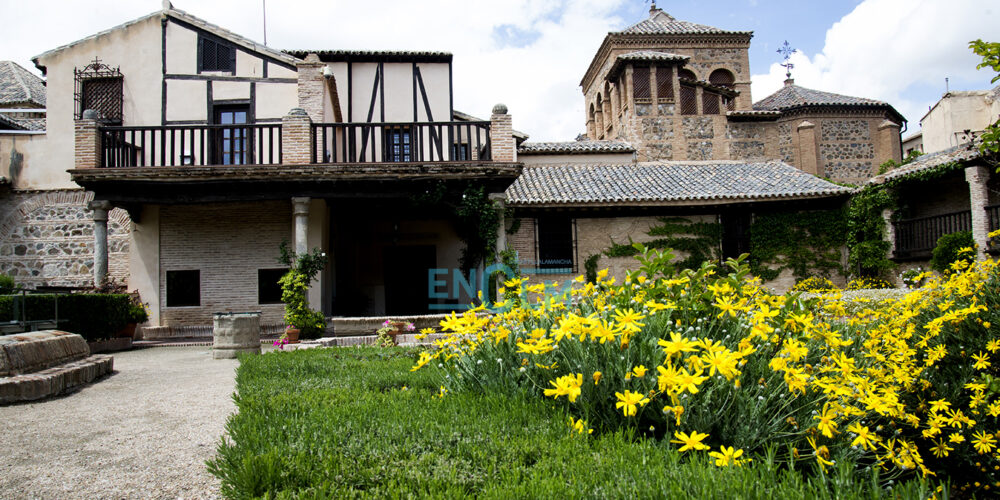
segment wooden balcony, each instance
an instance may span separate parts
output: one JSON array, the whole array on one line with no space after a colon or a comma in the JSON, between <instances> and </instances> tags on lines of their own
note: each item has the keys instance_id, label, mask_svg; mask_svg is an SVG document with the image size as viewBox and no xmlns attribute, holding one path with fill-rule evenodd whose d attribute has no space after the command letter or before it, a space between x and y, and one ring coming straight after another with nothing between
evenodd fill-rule
<instances>
[{"instance_id":1,"label":"wooden balcony","mask_svg":"<svg viewBox=\"0 0 1000 500\"><path fill-rule=\"evenodd\" d=\"M949 234L962 231L972 231L972 215L970 210L931 216L897 221L895 225L895 246L894 257L901 259L918 259L930 257L940 237Z\"/></svg>"},{"instance_id":2,"label":"wooden balcony","mask_svg":"<svg viewBox=\"0 0 1000 500\"><path fill-rule=\"evenodd\" d=\"M217 165L280 165L282 158L282 126L276 123L261 124L169 126L110 126L100 127L101 147L98 167L103 168L196 166Z\"/></svg>"},{"instance_id":3,"label":"wooden balcony","mask_svg":"<svg viewBox=\"0 0 1000 500\"><path fill-rule=\"evenodd\" d=\"M453 121L441 122L392 123L388 122L364 123L312 123L312 140L311 163L329 163L406 163L490 161L492 157L490 146L490 122Z\"/></svg>"}]
</instances>

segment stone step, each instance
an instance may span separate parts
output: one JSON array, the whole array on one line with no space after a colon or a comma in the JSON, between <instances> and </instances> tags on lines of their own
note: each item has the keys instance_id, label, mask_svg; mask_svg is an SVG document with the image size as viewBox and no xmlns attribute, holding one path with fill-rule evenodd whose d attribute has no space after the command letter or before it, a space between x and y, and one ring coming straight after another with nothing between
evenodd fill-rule
<instances>
[{"instance_id":1,"label":"stone step","mask_svg":"<svg viewBox=\"0 0 1000 500\"><path fill-rule=\"evenodd\" d=\"M32 373L0 378L0 404L7 404L25 401L31 401L59 394L76 387L84 385L113 371L113 356L98 354Z\"/></svg>"},{"instance_id":2,"label":"stone step","mask_svg":"<svg viewBox=\"0 0 1000 500\"><path fill-rule=\"evenodd\" d=\"M81 336L66 332L54 330L40 331L0 336L0 377L24 374L35 372L84 358L90 355L90 350L86 342Z\"/></svg>"}]
</instances>

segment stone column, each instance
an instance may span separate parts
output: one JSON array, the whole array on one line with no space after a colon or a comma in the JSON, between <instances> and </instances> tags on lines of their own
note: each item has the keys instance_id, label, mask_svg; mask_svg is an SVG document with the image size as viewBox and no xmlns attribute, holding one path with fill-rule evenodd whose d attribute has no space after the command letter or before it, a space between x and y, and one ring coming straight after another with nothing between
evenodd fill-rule
<instances>
[{"instance_id":1,"label":"stone column","mask_svg":"<svg viewBox=\"0 0 1000 500\"><path fill-rule=\"evenodd\" d=\"M799 164L797 165L801 170L814 175L820 176L816 143L816 136L815 125L808 121L803 121L797 126L796 131L798 136L799 148Z\"/></svg>"},{"instance_id":2,"label":"stone column","mask_svg":"<svg viewBox=\"0 0 1000 500\"><path fill-rule=\"evenodd\" d=\"M499 226L497 230L497 243L496 248L498 255L507 249L505 216L506 200L506 193L490 193L488 196L493 203L499 219Z\"/></svg>"},{"instance_id":3,"label":"stone column","mask_svg":"<svg viewBox=\"0 0 1000 500\"><path fill-rule=\"evenodd\" d=\"M108 274L108 239L107 228L108 212L112 207L109 201L103 200L95 200L88 203L88 208L93 210L94 230L93 228L94 240L94 263L93 268L94 286L99 287L103 285Z\"/></svg>"},{"instance_id":4,"label":"stone column","mask_svg":"<svg viewBox=\"0 0 1000 500\"><path fill-rule=\"evenodd\" d=\"M965 176L969 185L970 195L970 205L972 224L972 233L973 239L977 246L977 259L985 260L989 229L989 221L985 208L988 204L989 196L987 185L990 175L989 170L983 166L972 166L965 169Z\"/></svg>"},{"instance_id":5,"label":"stone column","mask_svg":"<svg viewBox=\"0 0 1000 500\"><path fill-rule=\"evenodd\" d=\"M507 107L503 104L498 104L493 107L491 118L490 143L492 161L497 162L517 162L516 142L513 136L512 123L512 119L508 112Z\"/></svg>"},{"instance_id":6,"label":"stone column","mask_svg":"<svg viewBox=\"0 0 1000 500\"><path fill-rule=\"evenodd\" d=\"M889 244L886 257L891 259L894 255L896 243L895 238L895 228L892 220L893 210L887 208L882 211L882 217L885 223L884 236L884 240L888 242Z\"/></svg>"},{"instance_id":7,"label":"stone column","mask_svg":"<svg viewBox=\"0 0 1000 500\"><path fill-rule=\"evenodd\" d=\"M877 135L874 167L876 171L872 172L871 175L877 175L877 168L883 163L889 160L893 160L897 162L901 162L900 125L888 120L884 120L877 126Z\"/></svg>"},{"instance_id":8,"label":"stone column","mask_svg":"<svg viewBox=\"0 0 1000 500\"><path fill-rule=\"evenodd\" d=\"M311 126L312 121L306 111L301 108L293 108L282 118L281 149L282 164L291 165L302 165L311 163L313 150Z\"/></svg>"},{"instance_id":9,"label":"stone column","mask_svg":"<svg viewBox=\"0 0 1000 500\"><path fill-rule=\"evenodd\" d=\"M100 137L97 120L98 115L96 111L88 109L83 112L83 118L75 121L75 155L74 168L96 168L100 166L101 137Z\"/></svg>"},{"instance_id":10,"label":"stone column","mask_svg":"<svg viewBox=\"0 0 1000 500\"><path fill-rule=\"evenodd\" d=\"M294 246L296 255L303 255L308 253L308 222L310 198L306 197L292 197L293 208L294 228Z\"/></svg>"}]
</instances>

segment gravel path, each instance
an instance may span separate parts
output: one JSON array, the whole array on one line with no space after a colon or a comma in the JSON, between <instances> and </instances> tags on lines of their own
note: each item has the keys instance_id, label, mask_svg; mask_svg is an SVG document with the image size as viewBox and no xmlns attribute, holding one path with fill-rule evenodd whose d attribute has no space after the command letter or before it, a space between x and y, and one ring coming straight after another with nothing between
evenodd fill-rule
<instances>
[{"instance_id":1,"label":"gravel path","mask_svg":"<svg viewBox=\"0 0 1000 500\"><path fill-rule=\"evenodd\" d=\"M32 403L0 407L0 498L218 498L218 481L207 472L204 462L213 456L227 417L235 409L231 399L237 360L212 360L210 347L161 347L113 353L115 373L68 396Z\"/></svg>"}]
</instances>

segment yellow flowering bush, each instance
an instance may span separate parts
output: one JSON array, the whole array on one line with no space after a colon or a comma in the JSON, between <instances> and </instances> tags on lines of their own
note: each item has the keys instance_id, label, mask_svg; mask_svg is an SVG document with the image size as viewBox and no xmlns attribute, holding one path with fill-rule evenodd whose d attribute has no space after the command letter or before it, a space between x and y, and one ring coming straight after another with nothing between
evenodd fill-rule
<instances>
[{"instance_id":1,"label":"yellow flowering bush","mask_svg":"<svg viewBox=\"0 0 1000 500\"><path fill-rule=\"evenodd\" d=\"M801 292L823 292L837 289L833 282L827 278L823 277L812 276L797 282L791 290Z\"/></svg>"},{"instance_id":2,"label":"yellow flowering bush","mask_svg":"<svg viewBox=\"0 0 1000 500\"><path fill-rule=\"evenodd\" d=\"M956 488L1000 487L1000 458L996 447L1000 428L1000 343L995 325L1000 323L1000 280L996 261L965 263L900 298L867 303L864 298L846 299L839 290L808 299L795 292L774 296L749 274L744 257L726 262L726 269L707 263L695 270L674 271L670 251L650 251L639 244L639 267L619 284L603 269L594 284L577 278L571 287L514 280L505 284L521 298L513 305L498 303L492 312L484 306L444 319L433 351L422 353L414 369L433 363L444 368L448 390L497 390L548 398L585 426L600 432L624 428L647 437L678 445L685 453L708 453L718 466L737 466L766 455L786 464L807 462L822 470L841 462L880 470L884 479L910 474L949 476Z\"/></svg>"}]
</instances>

